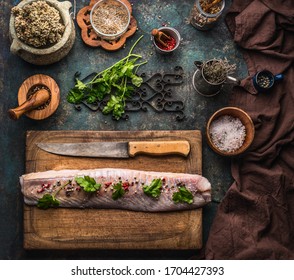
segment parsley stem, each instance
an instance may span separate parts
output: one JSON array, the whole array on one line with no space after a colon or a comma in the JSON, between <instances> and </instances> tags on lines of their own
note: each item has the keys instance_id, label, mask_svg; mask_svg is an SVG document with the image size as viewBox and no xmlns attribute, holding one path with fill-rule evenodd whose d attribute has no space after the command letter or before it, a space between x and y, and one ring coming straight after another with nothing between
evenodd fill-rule
<instances>
[{"instance_id":1,"label":"parsley stem","mask_svg":"<svg viewBox=\"0 0 294 280\"><path fill-rule=\"evenodd\" d=\"M125 99L124 98L127 86L127 77L124 77L124 85L123 90L122 99L124 103L125 106Z\"/></svg>"},{"instance_id":2,"label":"parsley stem","mask_svg":"<svg viewBox=\"0 0 294 280\"><path fill-rule=\"evenodd\" d=\"M146 64L148 62L146 61L139 63L134 65L134 69L136 66L137 68L134 73L136 74L138 70L138 68L142 65Z\"/></svg>"},{"instance_id":3,"label":"parsley stem","mask_svg":"<svg viewBox=\"0 0 294 280\"><path fill-rule=\"evenodd\" d=\"M142 38L143 36L142 34L135 42L131 48L127 57L128 57L127 59L127 63L129 61L129 57L133 54L132 53L135 47Z\"/></svg>"},{"instance_id":4,"label":"parsley stem","mask_svg":"<svg viewBox=\"0 0 294 280\"><path fill-rule=\"evenodd\" d=\"M130 59L128 58L133 57L142 58L142 56L134 54L129 54L129 55L120 60L111 66L95 75L93 79L89 82L85 84L87 85L91 85L99 76L105 72L110 70L111 69L115 66L127 59Z\"/></svg>"},{"instance_id":5,"label":"parsley stem","mask_svg":"<svg viewBox=\"0 0 294 280\"><path fill-rule=\"evenodd\" d=\"M128 61L130 57L142 58L142 56L141 55L133 54L132 53L135 47L142 38L143 36L142 34L133 45L130 50L127 56L117 62L111 66L104 70L96 74L92 80L90 82L86 83L86 85L90 85L91 84L102 74L107 71L108 71L118 64L126 60ZM146 61L145 63L147 63Z\"/></svg>"},{"instance_id":6,"label":"parsley stem","mask_svg":"<svg viewBox=\"0 0 294 280\"><path fill-rule=\"evenodd\" d=\"M143 35L141 35L133 45L130 50L129 53L129 55L131 55L133 50L140 40L142 39Z\"/></svg>"},{"instance_id":7,"label":"parsley stem","mask_svg":"<svg viewBox=\"0 0 294 280\"><path fill-rule=\"evenodd\" d=\"M71 181L70 180L68 181L63 185L61 186L60 187L52 196L54 199L56 195L63 189L68 185L69 185Z\"/></svg>"}]
</instances>

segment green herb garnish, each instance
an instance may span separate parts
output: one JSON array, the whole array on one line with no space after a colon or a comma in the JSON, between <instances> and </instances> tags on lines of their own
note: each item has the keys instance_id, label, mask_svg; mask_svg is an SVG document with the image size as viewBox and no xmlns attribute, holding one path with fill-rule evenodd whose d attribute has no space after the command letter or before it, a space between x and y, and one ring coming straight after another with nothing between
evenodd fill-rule
<instances>
[{"instance_id":1,"label":"green herb garnish","mask_svg":"<svg viewBox=\"0 0 294 280\"><path fill-rule=\"evenodd\" d=\"M117 120L121 118L125 111L125 103L127 98L130 97L134 90L134 87L140 87L143 81L142 77L138 76L136 73L139 67L148 62L146 61L137 64L137 60L142 58L142 56L132 53L134 48L143 36L141 36L132 46L128 55L110 67L99 73L90 81L86 83L83 82L77 78L75 86L69 92L67 96L67 100L69 103L78 104L83 101L89 104L102 101L108 95L109 99L102 111L105 114L112 113L113 117Z\"/></svg>"},{"instance_id":2,"label":"green herb garnish","mask_svg":"<svg viewBox=\"0 0 294 280\"><path fill-rule=\"evenodd\" d=\"M117 200L117 199L122 197L125 193L125 192L124 188L123 188L121 183L117 183L117 184L113 186L114 191L113 191L112 195L112 199Z\"/></svg>"},{"instance_id":3,"label":"green herb garnish","mask_svg":"<svg viewBox=\"0 0 294 280\"><path fill-rule=\"evenodd\" d=\"M69 184L72 182L70 180L63 185L58 188L55 193L51 194L44 194L42 198L38 199L37 206L39 208L45 210L49 208L51 208L58 207L60 203L55 197L59 192Z\"/></svg>"},{"instance_id":4,"label":"green herb garnish","mask_svg":"<svg viewBox=\"0 0 294 280\"><path fill-rule=\"evenodd\" d=\"M49 208L51 208L58 207L60 203L53 195L49 194L44 194L43 197L38 200L37 207L41 209L45 210Z\"/></svg>"},{"instance_id":5,"label":"green herb garnish","mask_svg":"<svg viewBox=\"0 0 294 280\"><path fill-rule=\"evenodd\" d=\"M97 184L94 178L93 178L89 176L85 176L83 177L76 177L75 180L83 189L85 192L89 192L90 193L95 192L99 190L101 186L101 184Z\"/></svg>"},{"instance_id":6,"label":"green herb garnish","mask_svg":"<svg viewBox=\"0 0 294 280\"><path fill-rule=\"evenodd\" d=\"M173 194L172 198L175 203L184 202L190 204L194 203L193 202L193 197L192 193L183 186L181 186L180 188L179 186L179 191L174 193Z\"/></svg>"},{"instance_id":7,"label":"green herb garnish","mask_svg":"<svg viewBox=\"0 0 294 280\"><path fill-rule=\"evenodd\" d=\"M146 195L151 196L155 198L158 198L160 196L161 192L162 184L162 180L160 179L153 179L149 187L148 185L147 185L143 187L143 190Z\"/></svg>"}]
</instances>

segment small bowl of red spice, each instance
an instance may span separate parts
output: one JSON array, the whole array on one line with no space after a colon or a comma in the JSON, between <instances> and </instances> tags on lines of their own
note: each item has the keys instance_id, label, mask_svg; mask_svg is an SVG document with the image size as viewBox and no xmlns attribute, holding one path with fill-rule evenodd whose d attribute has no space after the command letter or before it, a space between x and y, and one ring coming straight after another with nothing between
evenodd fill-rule
<instances>
[{"instance_id":1,"label":"small bowl of red spice","mask_svg":"<svg viewBox=\"0 0 294 280\"><path fill-rule=\"evenodd\" d=\"M175 29L171 27L162 27L157 29L153 29L151 33L152 37L151 38L157 52L161 53L162 54L167 54L171 53L177 49L179 47L181 39L180 33Z\"/></svg>"}]
</instances>

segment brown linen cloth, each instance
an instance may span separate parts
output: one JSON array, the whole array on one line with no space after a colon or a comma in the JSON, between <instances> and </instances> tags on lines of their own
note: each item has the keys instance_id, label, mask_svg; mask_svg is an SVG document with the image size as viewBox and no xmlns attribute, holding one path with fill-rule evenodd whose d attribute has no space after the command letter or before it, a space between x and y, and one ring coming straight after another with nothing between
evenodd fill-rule
<instances>
[{"instance_id":1,"label":"brown linen cloth","mask_svg":"<svg viewBox=\"0 0 294 280\"><path fill-rule=\"evenodd\" d=\"M231 97L230 105L242 108L251 116L255 125L255 138L251 147L244 155L232 160L231 170L234 181L220 205L212 225L205 250L205 259L294 259L294 63L294 0L234 0L226 16L226 23L236 42L242 49L250 76L242 81L242 87L234 87ZM252 76L258 71L268 69L275 74L281 73L285 75L284 80L275 83L273 88L267 93L257 93L252 84Z\"/></svg>"}]
</instances>

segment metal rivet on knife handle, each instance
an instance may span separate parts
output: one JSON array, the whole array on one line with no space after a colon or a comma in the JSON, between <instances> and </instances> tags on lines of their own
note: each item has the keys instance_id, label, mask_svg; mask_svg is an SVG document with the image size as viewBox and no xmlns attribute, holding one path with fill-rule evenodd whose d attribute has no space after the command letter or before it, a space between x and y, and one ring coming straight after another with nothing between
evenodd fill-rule
<instances>
[{"instance_id":1,"label":"metal rivet on knife handle","mask_svg":"<svg viewBox=\"0 0 294 280\"><path fill-rule=\"evenodd\" d=\"M161 155L178 154L176 155L188 156L188 155L190 151L190 145L188 141L151 141L153 142L147 141L140 141L136 142L132 141L133 142L129 142L129 154L132 158L133 157L137 154Z\"/></svg>"}]
</instances>

